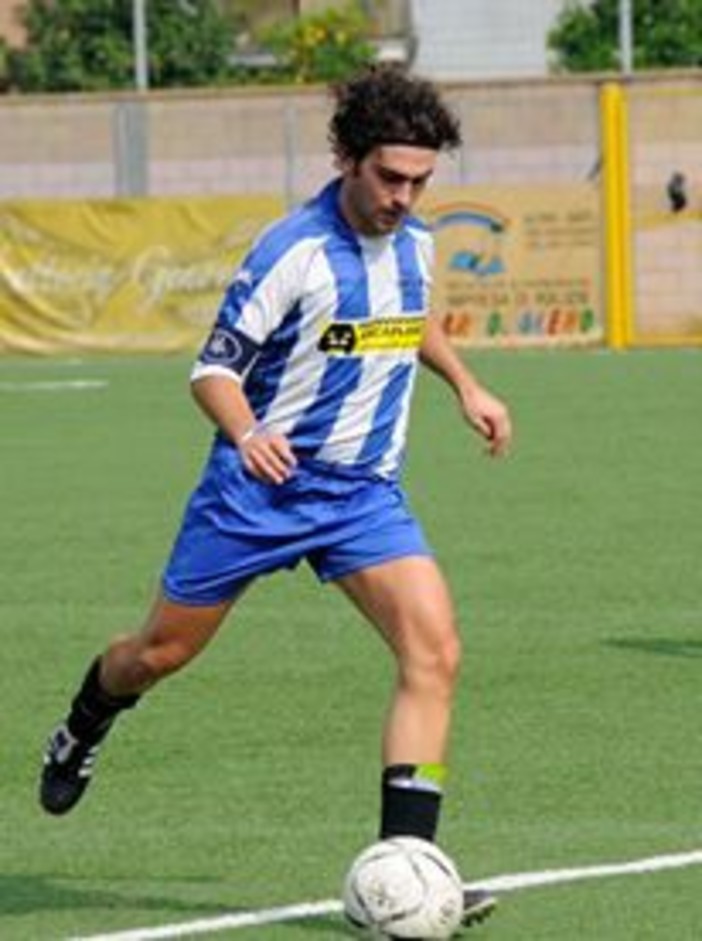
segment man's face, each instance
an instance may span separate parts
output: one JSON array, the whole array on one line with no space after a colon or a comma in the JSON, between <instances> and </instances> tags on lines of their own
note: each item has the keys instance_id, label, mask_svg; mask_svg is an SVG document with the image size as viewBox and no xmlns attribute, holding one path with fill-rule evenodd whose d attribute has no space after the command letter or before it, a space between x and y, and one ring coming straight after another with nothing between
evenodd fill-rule
<instances>
[{"instance_id":1,"label":"man's face","mask_svg":"<svg viewBox=\"0 0 702 941\"><path fill-rule=\"evenodd\" d=\"M359 162L348 160L342 162L341 211L351 227L362 235L371 236L387 235L396 229L414 205L424 189L435 168L437 154L435 150L420 147L393 144L377 147Z\"/></svg>"}]
</instances>

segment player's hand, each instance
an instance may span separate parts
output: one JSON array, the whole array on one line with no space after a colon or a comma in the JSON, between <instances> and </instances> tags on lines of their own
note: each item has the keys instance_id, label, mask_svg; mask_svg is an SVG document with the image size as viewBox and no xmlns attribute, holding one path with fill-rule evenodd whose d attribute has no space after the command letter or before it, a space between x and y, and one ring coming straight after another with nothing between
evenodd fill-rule
<instances>
[{"instance_id":1,"label":"player's hand","mask_svg":"<svg viewBox=\"0 0 702 941\"><path fill-rule=\"evenodd\" d=\"M297 464L296 458L288 440L284 435L270 433L262 429L256 429L244 437L238 446L244 466L248 472L261 481L272 484L281 484L290 478Z\"/></svg>"},{"instance_id":2,"label":"player's hand","mask_svg":"<svg viewBox=\"0 0 702 941\"><path fill-rule=\"evenodd\" d=\"M512 427L509 411L505 404L482 387L475 386L461 394L461 403L465 417L477 432L486 440L488 455L496 457L504 455L508 452L512 439Z\"/></svg>"}]
</instances>

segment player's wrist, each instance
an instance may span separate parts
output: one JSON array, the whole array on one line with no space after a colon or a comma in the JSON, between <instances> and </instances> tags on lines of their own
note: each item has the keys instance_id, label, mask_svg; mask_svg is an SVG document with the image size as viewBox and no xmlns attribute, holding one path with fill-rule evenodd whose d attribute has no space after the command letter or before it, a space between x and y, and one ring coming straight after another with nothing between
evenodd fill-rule
<instances>
[{"instance_id":1,"label":"player's wrist","mask_svg":"<svg viewBox=\"0 0 702 941\"><path fill-rule=\"evenodd\" d=\"M236 444L238 448L245 446L260 430L259 425L255 424L246 429L244 432L237 437Z\"/></svg>"}]
</instances>

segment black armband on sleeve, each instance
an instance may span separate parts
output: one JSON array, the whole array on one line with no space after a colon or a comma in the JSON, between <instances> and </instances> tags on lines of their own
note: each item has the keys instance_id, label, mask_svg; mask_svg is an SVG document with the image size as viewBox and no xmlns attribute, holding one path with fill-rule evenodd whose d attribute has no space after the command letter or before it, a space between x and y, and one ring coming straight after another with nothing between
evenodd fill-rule
<instances>
[{"instance_id":1,"label":"black armband on sleeve","mask_svg":"<svg viewBox=\"0 0 702 941\"><path fill-rule=\"evenodd\" d=\"M259 346L246 335L237 330L220 326L215 326L204 346L199 357L199 362L208 365L217 365L230 369L238 374L244 373L259 351Z\"/></svg>"}]
</instances>

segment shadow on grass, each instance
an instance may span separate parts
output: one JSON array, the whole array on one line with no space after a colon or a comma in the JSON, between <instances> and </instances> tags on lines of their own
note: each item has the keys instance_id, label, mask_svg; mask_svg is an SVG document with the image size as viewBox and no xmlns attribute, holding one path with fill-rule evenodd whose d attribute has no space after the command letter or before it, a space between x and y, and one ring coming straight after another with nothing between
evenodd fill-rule
<instances>
[{"instance_id":1,"label":"shadow on grass","mask_svg":"<svg viewBox=\"0 0 702 941\"><path fill-rule=\"evenodd\" d=\"M0 916L21 915L43 912L88 909L118 910L122 908L165 911L195 914L204 914L216 917L218 907L157 894L135 893L119 893L97 888L70 886L67 879L48 875L0 874Z\"/></svg>"},{"instance_id":2,"label":"shadow on grass","mask_svg":"<svg viewBox=\"0 0 702 941\"><path fill-rule=\"evenodd\" d=\"M605 645L618 649L663 656L691 658L702 658L702 640L698 639L645 638L622 638L620 639L609 639L605 641Z\"/></svg>"},{"instance_id":3,"label":"shadow on grass","mask_svg":"<svg viewBox=\"0 0 702 941\"><path fill-rule=\"evenodd\" d=\"M0 916L23 916L47 912L102 910L118 911L122 909L179 913L186 921L196 917L213 918L233 914L244 909L192 902L159 894L115 892L96 888L69 886L66 879L47 875L16 875L1 874L0 879ZM319 934L323 937L350 938L351 930L340 915L327 915L317 918L307 917L279 923L278 929L286 927L303 927L306 932Z\"/></svg>"}]
</instances>

